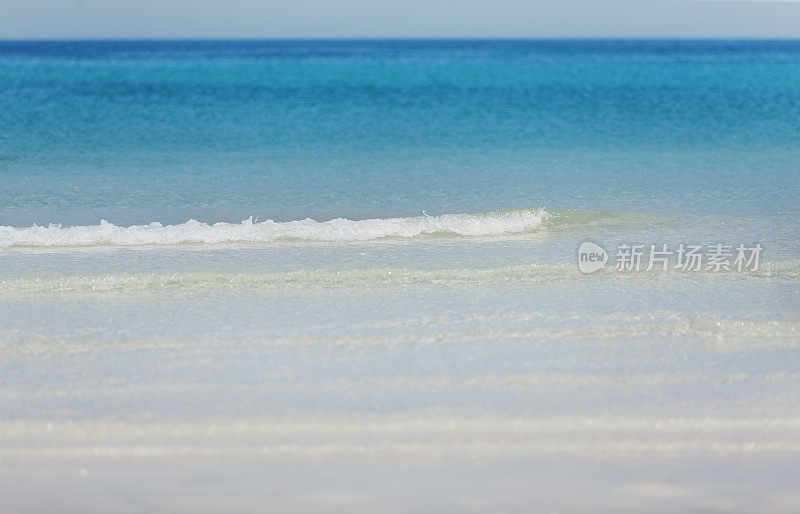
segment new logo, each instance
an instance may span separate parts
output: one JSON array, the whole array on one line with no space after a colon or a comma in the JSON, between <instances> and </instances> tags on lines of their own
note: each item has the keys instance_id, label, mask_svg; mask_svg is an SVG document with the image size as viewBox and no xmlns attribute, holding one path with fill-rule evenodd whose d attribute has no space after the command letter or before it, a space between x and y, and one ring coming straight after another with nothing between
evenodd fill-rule
<instances>
[{"instance_id":1,"label":"new logo","mask_svg":"<svg viewBox=\"0 0 800 514\"><path fill-rule=\"evenodd\" d=\"M604 268L609 259L608 254L601 246L589 241L585 241L578 247L578 265L581 272L589 274L603 268Z\"/></svg>"}]
</instances>

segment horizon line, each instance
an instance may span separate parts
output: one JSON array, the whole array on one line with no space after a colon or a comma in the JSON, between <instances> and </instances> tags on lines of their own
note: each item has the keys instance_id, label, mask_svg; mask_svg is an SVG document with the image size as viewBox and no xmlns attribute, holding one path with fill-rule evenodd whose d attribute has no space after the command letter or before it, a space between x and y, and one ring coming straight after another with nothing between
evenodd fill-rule
<instances>
[{"instance_id":1,"label":"horizon line","mask_svg":"<svg viewBox=\"0 0 800 514\"><path fill-rule=\"evenodd\" d=\"M42 37L0 38L0 42L173 42L181 41L188 42L207 42L211 41L228 42L266 41L283 42L330 42L407 41L506 41L510 42L519 41L710 41L800 41L800 36L786 37L746 36L586 36L431 36L335 36L317 37L313 36L271 37L267 36L223 37L205 37L137 36L93 37Z\"/></svg>"}]
</instances>

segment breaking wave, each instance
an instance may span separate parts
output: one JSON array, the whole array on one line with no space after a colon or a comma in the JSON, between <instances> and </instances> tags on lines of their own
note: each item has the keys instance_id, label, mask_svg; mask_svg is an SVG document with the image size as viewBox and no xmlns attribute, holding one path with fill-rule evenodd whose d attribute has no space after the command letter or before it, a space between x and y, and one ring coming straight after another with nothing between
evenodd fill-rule
<instances>
[{"instance_id":1,"label":"breaking wave","mask_svg":"<svg viewBox=\"0 0 800 514\"><path fill-rule=\"evenodd\" d=\"M279 241L343 242L364 241L386 238L412 238L429 235L476 237L526 233L540 229L553 214L542 208L490 212L482 214L445 214L437 216L357 220L337 219L321 222L310 219L285 222L245 220L238 224L222 222L209 224L193 220L180 224L166 225L156 222L145 225L118 226L103 220L99 225L63 227L59 225L20 227L0 226L0 248L17 247L123 246L243 243L269 243Z\"/></svg>"}]
</instances>

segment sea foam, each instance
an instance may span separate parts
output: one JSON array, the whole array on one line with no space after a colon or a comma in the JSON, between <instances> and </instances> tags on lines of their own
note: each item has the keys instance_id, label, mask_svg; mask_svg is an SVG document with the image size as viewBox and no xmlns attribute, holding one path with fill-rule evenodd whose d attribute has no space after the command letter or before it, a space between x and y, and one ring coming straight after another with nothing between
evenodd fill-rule
<instances>
[{"instance_id":1,"label":"sea foam","mask_svg":"<svg viewBox=\"0 0 800 514\"><path fill-rule=\"evenodd\" d=\"M448 235L473 237L523 233L540 229L551 214L542 208L491 212L482 214L445 214L437 216L357 220L337 219L321 222L310 219L285 222L244 220L240 224L221 222L209 224L193 220L180 224L166 225L156 222L145 225L118 226L103 220L97 225L64 227L60 225L22 227L0 226L0 247L136 246L157 245L243 243L269 243L279 241L303 241L336 242L365 241L386 238L412 238L428 235Z\"/></svg>"},{"instance_id":2,"label":"sea foam","mask_svg":"<svg viewBox=\"0 0 800 514\"><path fill-rule=\"evenodd\" d=\"M588 280L624 281L627 285L647 283L657 284L666 277L696 278L700 280L735 281L761 280L768 278L796 282L800 275L800 260L764 264L757 271L718 273L705 271L685 272L674 270L667 272L657 271L637 274L606 272L584 275L573 262L549 264L529 264L491 268L411 269L397 268L378 268L331 270L299 270L283 272L257 272L182 271L167 273L145 272L118 272L95 274L50 276L25 276L17 278L0 279L0 296L33 293L89 293L182 290L270 290L324 288L365 288L421 285L474 286L505 284L531 284L552 281L580 280L583 284Z\"/></svg>"}]
</instances>

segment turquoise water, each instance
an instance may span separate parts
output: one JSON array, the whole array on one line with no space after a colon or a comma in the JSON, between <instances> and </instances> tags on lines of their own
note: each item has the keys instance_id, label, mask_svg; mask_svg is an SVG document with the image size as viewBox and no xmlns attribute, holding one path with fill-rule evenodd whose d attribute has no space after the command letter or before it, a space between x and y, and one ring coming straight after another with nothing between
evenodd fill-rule
<instances>
[{"instance_id":1,"label":"turquoise water","mask_svg":"<svg viewBox=\"0 0 800 514\"><path fill-rule=\"evenodd\" d=\"M800 45L796 42L469 42L84 42L0 43L0 217L3 225L55 224L90 225L104 219L116 224L239 221L252 217L275 220L397 217L535 207L615 210L655 213L798 217L800 170Z\"/></svg>"},{"instance_id":2,"label":"turquoise water","mask_svg":"<svg viewBox=\"0 0 800 514\"><path fill-rule=\"evenodd\" d=\"M524 510L539 504L555 510L799 510L800 501L786 477L797 476L800 446L800 41L351 41L121 42L0 42L0 485L12 507L71 505L77 510L196 510L199 496L208 511L255 510L255 501L288 511L338 507L343 511ZM613 254L619 244L763 246L759 267L736 271L662 271L580 273L576 250L587 239Z\"/></svg>"}]
</instances>

